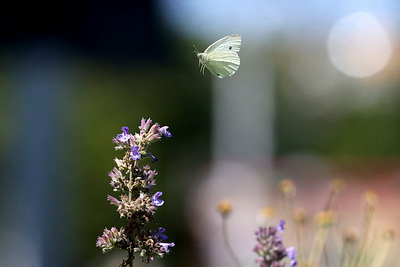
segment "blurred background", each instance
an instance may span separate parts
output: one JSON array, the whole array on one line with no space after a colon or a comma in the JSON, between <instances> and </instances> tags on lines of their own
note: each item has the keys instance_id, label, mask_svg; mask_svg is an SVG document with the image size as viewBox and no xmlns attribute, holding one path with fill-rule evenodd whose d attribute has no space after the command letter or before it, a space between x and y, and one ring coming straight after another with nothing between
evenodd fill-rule
<instances>
[{"instance_id":1,"label":"blurred background","mask_svg":"<svg viewBox=\"0 0 400 267\"><path fill-rule=\"evenodd\" d=\"M257 213L266 205L279 206L277 183L284 178L290 178L298 184L296 204L314 213L323 206L330 178L342 177L348 185L343 197L343 227L360 225L361 221L361 194L370 188L380 196L378 215L382 224L396 225L399 221L400 157L400 4L397 0L277 1L238 1L154 0L149 1L103 1L7 3L0 10L1 31L0 38L0 177L1 219L0 266L118 266L124 255L117 251L104 255L94 244L104 229L125 224L105 198L112 193L107 174L114 166L113 159L116 155L111 139L125 126L136 130L142 116L169 127L174 137L152 145L151 151L160 160L154 167L159 171L157 191L163 191L165 203L156 216L159 225L167 229L168 240L176 243L171 255L154 262L150 266L232 266L223 246L217 204L222 198L232 201L234 209L229 222L232 246L245 266L253 266L254 231L260 223ZM205 75L200 74L193 44L200 52L219 38L233 33L242 34L241 66L235 75L219 80L206 71Z\"/></svg>"}]
</instances>

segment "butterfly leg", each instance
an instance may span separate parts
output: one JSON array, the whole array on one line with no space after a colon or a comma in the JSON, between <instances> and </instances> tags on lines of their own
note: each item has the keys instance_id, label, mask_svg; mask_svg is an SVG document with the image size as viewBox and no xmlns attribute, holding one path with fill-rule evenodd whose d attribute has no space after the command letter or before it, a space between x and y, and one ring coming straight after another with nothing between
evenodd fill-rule
<instances>
[{"instance_id":1,"label":"butterfly leg","mask_svg":"<svg viewBox=\"0 0 400 267\"><path fill-rule=\"evenodd\" d=\"M200 71L204 76L205 70L205 65L201 65L200 67Z\"/></svg>"}]
</instances>

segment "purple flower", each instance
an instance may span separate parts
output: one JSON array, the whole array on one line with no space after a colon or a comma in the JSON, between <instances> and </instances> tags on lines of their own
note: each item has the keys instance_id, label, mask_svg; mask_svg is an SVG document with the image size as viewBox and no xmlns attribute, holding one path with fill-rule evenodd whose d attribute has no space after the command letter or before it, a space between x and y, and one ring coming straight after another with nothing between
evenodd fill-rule
<instances>
[{"instance_id":1,"label":"purple flower","mask_svg":"<svg viewBox=\"0 0 400 267\"><path fill-rule=\"evenodd\" d=\"M123 133L117 135L116 139L120 142L124 143L128 141L131 137L131 134L129 132L129 128L125 126L123 127L122 128Z\"/></svg>"},{"instance_id":2,"label":"purple flower","mask_svg":"<svg viewBox=\"0 0 400 267\"><path fill-rule=\"evenodd\" d=\"M157 192L153 195L152 199L152 203L156 206L162 206L164 204L164 200L158 199L162 194L162 192Z\"/></svg>"},{"instance_id":3,"label":"purple flower","mask_svg":"<svg viewBox=\"0 0 400 267\"><path fill-rule=\"evenodd\" d=\"M293 267L297 265L297 263L296 256L297 252L294 247L288 247L287 249L286 247L286 252L287 256L290 260L290 266Z\"/></svg>"},{"instance_id":4,"label":"purple flower","mask_svg":"<svg viewBox=\"0 0 400 267\"><path fill-rule=\"evenodd\" d=\"M165 228L161 227L159 227L159 229L157 233L155 235L157 239L161 240L165 240L169 237L167 235L163 234L165 232Z\"/></svg>"},{"instance_id":5,"label":"purple flower","mask_svg":"<svg viewBox=\"0 0 400 267\"><path fill-rule=\"evenodd\" d=\"M170 127L168 126L164 126L158 129L160 130L158 131L162 132L160 133L166 137L168 137L168 138L172 136L172 135L167 129Z\"/></svg>"},{"instance_id":6,"label":"purple flower","mask_svg":"<svg viewBox=\"0 0 400 267\"><path fill-rule=\"evenodd\" d=\"M129 132L129 128L126 126L124 126L120 129L122 129L123 133L128 134Z\"/></svg>"},{"instance_id":7,"label":"purple flower","mask_svg":"<svg viewBox=\"0 0 400 267\"><path fill-rule=\"evenodd\" d=\"M278 227L277 225L277 230L282 233L284 232L284 228L285 222L284 220L280 220Z\"/></svg>"},{"instance_id":8,"label":"purple flower","mask_svg":"<svg viewBox=\"0 0 400 267\"><path fill-rule=\"evenodd\" d=\"M276 266L278 267L285 266L284 262L280 262L286 257L288 257L291 263L291 267L296 266L297 262L295 258L296 254L294 247L288 248L285 247L282 242L282 238L279 233L281 233L284 231L284 227L285 221L281 220L278 226L274 227L260 227L256 233L256 240L257 242L253 250L257 255L256 261L259 265L259 267L272 266Z\"/></svg>"},{"instance_id":9,"label":"purple flower","mask_svg":"<svg viewBox=\"0 0 400 267\"><path fill-rule=\"evenodd\" d=\"M141 158L141 154L139 152L139 146L135 145L136 146L132 146L131 149L130 156L133 160L137 160Z\"/></svg>"},{"instance_id":10,"label":"purple flower","mask_svg":"<svg viewBox=\"0 0 400 267\"><path fill-rule=\"evenodd\" d=\"M173 243L159 243L162 247L164 251L168 253L169 251L169 247L173 247L176 245Z\"/></svg>"},{"instance_id":11,"label":"purple flower","mask_svg":"<svg viewBox=\"0 0 400 267\"><path fill-rule=\"evenodd\" d=\"M129 251L128 260L123 260L122 265L128 265L131 259L137 256L141 257L143 262L150 262L157 258L161 258L168 254L175 243L166 243L168 238L163 227L156 228L152 230L148 230L147 223L155 221L154 216L159 206L163 205L165 201L160 199L164 193L155 191L149 193L151 187L156 184L156 179L157 171L151 169L149 165L139 164L141 159L156 162L158 159L148 152L149 145L163 137L171 137L172 135L168 130L168 126L161 127L157 122L153 124L151 119L142 118L140 122L139 131L130 133L130 129L124 125L120 132L113 136L112 140L116 150L124 152L122 157L116 157L114 161L116 165L109 174L113 190L121 193L117 198L110 195L107 196L107 200L110 204L114 205L121 218L124 217L128 219L128 224L126 234L124 228L118 229L114 227L110 229L104 229L103 234L97 238L96 246L100 248L104 253L116 248Z\"/></svg>"}]
</instances>

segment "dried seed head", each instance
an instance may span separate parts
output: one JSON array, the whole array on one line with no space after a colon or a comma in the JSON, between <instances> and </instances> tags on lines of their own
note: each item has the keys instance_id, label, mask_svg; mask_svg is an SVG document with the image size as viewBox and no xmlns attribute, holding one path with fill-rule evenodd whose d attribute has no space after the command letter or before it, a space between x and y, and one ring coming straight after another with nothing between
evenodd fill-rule
<instances>
[{"instance_id":1,"label":"dried seed head","mask_svg":"<svg viewBox=\"0 0 400 267\"><path fill-rule=\"evenodd\" d=\"M374 209L376 208L378 204L378 199L379 201L377 194L372 191L368 191L364 193L363 198L363 199L365 203L368 208Z\"/></svg>"},{"instance_id":2,"label":"dried seed head","mask_svg":"<svg viewBox=\"0 0 400 267\"><path fill-rule=\"evenodd\" d=\"M296 188L294 182L292 180L288 179L283 179L279 184L280 191L285 195L289 195L294 196L296 192Z\"/></svg>"},{"instance_id":3,"label":"dried seed head","mask_svg":"<svg viewBox=\"0 0 400 267\"><path fill-rule=\"evenodd\" d=\"M263 217L268 219L273 217L275 214L275 210L274 208L270 206L268 206L264 207L261 211L261 213Z\"/></svg>"},{"instance_id":4,"label":"dried seed head","mask_svg":"<svg viewBox=\"0 0 400 267\"><path fill-rule=\"evenodd\" d=\"M303 224L307 221L308 217L308 216L305 210L303 209L298 209L294 211L293 216L296 223Z\"/></svg>"},{"instance_id":5,"label":"dried seed head","mask_svg":"<svg viewBox=\"0 0 400 267\"><path fill-rule=\"evenodd\" d=\"M329 210L327 211L322 211L317 213L315 217L315 219L318 225L322 227L331 226L334 222L336 218L336 215L334 211Z\"/></svg>"},{"instance_id":6,"label":"dried seed head","mask_svg":"<svg viewBox=\"0 0 400 267\"><path fill-rule=\"evenodd\" d=\"M383 230L383 238L391 241L394 239L395 234L395 230L392 228L387 228Z\"/></svg>"},{"instance_id":7,"label":"dried seed head","mask_svg":"<svg viewBox=\"0 0 400 267\"><path fill-rule=\"evenodd\" d=\"M353 243L357 241L358 239L358 234L356 229L352 228L349 228L345 230L343 236L345 242L348 243Z\"/></svg>"},{"instance_id":8,"label":"dried seed head","mask_svg":"<svg viewBox=\"0 0 400 267\"><path fill-rule=\"evenodd\" d=\"M339 194L345 189L345 183L343 179L337 178L330 182L330 188L334 193Z\"/></svg>"},{"instance_id":9,"label":"dried seed head","mask_svg":"<svg viewBox=\"0 0 400 267\"><path fill-rule=\"evenodd\" d=\"M223 200L219 202L217 208L218 212L223 216L228 216L230 213L232 209L232 205L231 201L227 200Z\"/></svg>"}]
</instances>

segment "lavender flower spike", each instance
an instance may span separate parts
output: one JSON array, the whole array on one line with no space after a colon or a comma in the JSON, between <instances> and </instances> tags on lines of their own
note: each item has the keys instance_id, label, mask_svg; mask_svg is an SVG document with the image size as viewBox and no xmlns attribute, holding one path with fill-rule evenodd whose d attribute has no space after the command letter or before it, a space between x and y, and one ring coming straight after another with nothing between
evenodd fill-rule
<instances>
[{"instance_id":1,"label":"lavender flower spike","mask_svg":"<svg viewBox=\"0 0 400 267\"><path fill-rule=\"evenodd\" d=\"M168 237L165 234L165 228L159 227L157 231L149 229L148 223L156 221L154 216L158 207L164 205L164 200L160 199L162 192L150 192L151 188L156 185L156 179L157 171L151 169L150 164L143 164L147 158L151 158L153 164L158 159L148 152L150 145L156 141L160 140L162 136L171 137L171 133L168 130L168 125L160 128L160 124L156 123L152 124L152 120L142 118L139 127L139 132L131 133L127 126L122 127L122 132L111 139L115 145L115 150L122 150L123 156L114 159L116 165L109 174L111 187L114 192L119 192L119 197L108 195L107 199L109 203L117 207L116 211L119 213L120 217L126 219L127 227L118 229L113 226L110 230L105 228L102 235L97 238L96 246L100 248L104 254L105 253L115 248L126 250L128 253L127 258L123 260L120 266L133 266L133 262L136 256L140 256L143 262L149 263L158 258L162 258L169 253L175 243L164 243Z\"/></svg>"},{"instance_id":2,"label":"lavender flower spike","mask_svg":"<svg viewBox=\"0 0 400 267\"><path fill-rule=\"evenodd\" d=\"M259 267L273 266L282 267L286 265L282 261L285 257L289 258L291 267L297 266L296 256L296 252L294 247L286 248L282 241L282 237L278 234L283 232L283 228L285 221L281 220L278 226L274 227L260 227L256 233L256 239L257 243L253 250L257 255L256 261Z\"/></svg>"}]
</instances>

